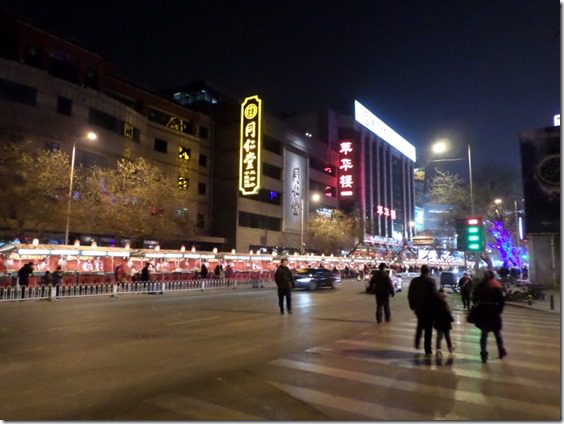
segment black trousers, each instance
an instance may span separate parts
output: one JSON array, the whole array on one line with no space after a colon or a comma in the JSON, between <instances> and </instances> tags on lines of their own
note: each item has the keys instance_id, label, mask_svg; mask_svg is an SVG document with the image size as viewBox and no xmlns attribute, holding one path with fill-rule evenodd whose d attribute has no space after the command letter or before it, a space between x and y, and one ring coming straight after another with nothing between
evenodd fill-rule
<instances>
[{"instance_id":1,"label":"black trousers","mask_svg":"<svg viewBox=\"0 0 564 424\"><path fill-rule=\"evenodd\" d=\"M378 323L382 323L382 313L384 312L386 322L390 321L391 317L390 305L389 300L389 296L380 296L376 295L376 319Z\"/></svg>"},{"instance_id":2,"label":"black trousers","mask_svg":"<svg viewBox=\"0 0 564 424\"><path fill-rule=\"evenodd\" d=\"M452 343L450 335L450 330L437 330L436 339L436 348L437 350L441 350L441 344L443 336L444 336L447 346L447 347L450 351L452 347Z\"/></svg>"},{"instance_id":3,"label":"black trousers","mask_svg":"<svg viewBox=\"0 0 564 424\"><path fill-rule=\"evenodd\" d=\"M487 352L487 342L488 334L490 331L494 333L495 338L499 353L501 354L501 353L504 349L503 340L501 334L501 330L500 330L481 329L480 345L481 351L482 352Z\"/></svg>"},{"instance_id":4,"label":"black trousers","mask_svg":"<svg viewBox=\"0 0 564 424\"><path fill-rule=\"evenodd\" d=\"M291 309L291 295L292 289L290 288L278 288L278 296L280 311L283 312L284 310L284 298L286 298L286 308L290 313Z\"/></svg>"},{"instance_id":5,"label":"black trousers","mask_svg":"<svg viewBox=\"0 0 564 424\"><path fill-rule=\"evenodd\" d=\"M462 301L463 303L464 309L469 309L470 307L470 293L463 291L461 294Z\"/></svg>"},{"instance_id":6,"label":"black trousers","mask_svg":"<svg viewBox=\"0 0 564 424\"><path fill-rule=\"evenodd\" d=\"M432 312L420 312L416 313L418 322L415 337L415 347L419 349L421 336L424 331L424 347L425 353L432 353L432 337L433 325L434 321Z\"/></svg>"}]
</instances>

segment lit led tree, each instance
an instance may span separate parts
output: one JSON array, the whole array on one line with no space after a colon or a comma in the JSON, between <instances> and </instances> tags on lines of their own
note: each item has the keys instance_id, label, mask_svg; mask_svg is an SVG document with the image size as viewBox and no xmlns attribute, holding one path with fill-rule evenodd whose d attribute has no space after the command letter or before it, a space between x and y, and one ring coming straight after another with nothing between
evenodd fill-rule
<instances>
[{"instance_id":1,"label":"lit led tree","mask_svg":"<svg viewBox=\"0 0 564 424\"><path fill-rule=\"evenodd\" d=\"M503 222L499 220L495 220L491 222L491 227L487 230L493 241L487 243L488 247L495 249L498 253L501 261L503 262L504 266L521 268L521 257L525 250L521 247L515 246L510 231L506 229Z\"/></svg>"}]
</instances>

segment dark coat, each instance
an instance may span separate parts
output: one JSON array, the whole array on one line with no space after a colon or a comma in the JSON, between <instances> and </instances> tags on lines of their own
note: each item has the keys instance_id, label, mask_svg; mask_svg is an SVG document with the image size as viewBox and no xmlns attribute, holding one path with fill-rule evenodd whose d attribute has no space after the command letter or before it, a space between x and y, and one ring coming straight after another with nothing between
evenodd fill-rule
<instances>
[{"instance_id":1,"label":"dark coat","mask_svg":"<svg viewBox=\"0 0 564 424\"><path fill-rule=\"evenodd\" d=\"M369 285L369 292L374 293L377 297L384 298L391 296L394 296L394 290L393 285L391 279L387 273L381 270L376 270L370 280Z\"/></svg>"},{"instance_id":2,"label":"dark coat","mask_svg":"<svg viewBox=\"0 0 564 424\"><path fill-rule=\"evenodd\" d=\"M434 303L434 297L437 292L436 281L428 275L422 275L411 280L408 291L408 299L410 308L417 314L424 313L429 313L433 311Z\"/></svg>"},{"instance_id":3,"label":"dark coat","mask_svg":"<svg viewBox=\"0 0 564 424\"><path fill-rule=\"evenodd\" d=\"M501 314L504 307L504 298L501 285L497 280L493 279L488 281L483 281L474 288L473 301L477 309L475 326L481 329L492 331L502 330L502 323Z\"/></svg>"},{"instance_id":4,"label":"dark coat","mask_svg":"<svg viewBox=\"0 0 564 424\"><path fill-rule=\"evenodd\" d=\"M451 311L445 296L441 293L437 293L434 298L434 328L440 331L447 331L452 329L452 323L454 320L452 316Z\"/></svg>"},{"instance_id":5,"label":"dark coat","mask_svg":"<svg viewBox=\"0 0 564 424\"><path fill-rule=\"evenodd\" d=\"M19 284L22 285L28 285L29 281L29 277L33 272L33 268L30 264L25 264L24 266L20 268L18 272Z\"/></svg>"},{"instance_id":6,"label":"dark coat","mask_svg":"<svg viewBox=\"0 0 564 424\"><path fill-rule=\"evenodd\" d=\"M150 279L150 275L149 271L148 266L144 266L142 269L141 274L141 281L149 281Z\"/></svg>"},{"instance_id":7,"label":"dark coat","mask_svg":"<svg viewBox=\"0 0 564 424\"><path fill-rule=\"evenodd\" d=\"M291 270L287 267L283 266L279 266L275 273L274 279L276 284L279 289L289 289L293 288L294 284L294 279Z\"/></svg>"}]
</instances>

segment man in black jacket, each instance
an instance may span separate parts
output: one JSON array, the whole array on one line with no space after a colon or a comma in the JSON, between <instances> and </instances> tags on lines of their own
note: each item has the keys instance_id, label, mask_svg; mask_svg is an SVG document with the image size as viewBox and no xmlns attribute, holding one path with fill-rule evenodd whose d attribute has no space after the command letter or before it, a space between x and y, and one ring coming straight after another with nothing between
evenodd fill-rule
<instances>
[{"instance_id":1,"label":"man in black jacket","mask_svg":"<svg viewBox=\"0 0 564 424\"><path fill-rule=\"evenodd\" d=\"M284 314L284 296L286 299L286 307L289 314L292 314L291 307L291 292L294 285L294 279L290 269L288 267L288 259L283 258L281 261L280 265L277 270L274 277L278 290L278 295L280 311L280 314Z\"/></svg>"},{"instance_id":2,"label":"man in black jacket","mask_svg":"<svg viewBox=\"0 0 564 424\"><path fill-rule=\"evenodd\" d=\"M421 265L421 275L413 279L410 283L408 293L408 298L410 309L414 311L417 317L417 327L415 337L415 348L419 350L421 336L424 329L424 344L425 354L429 355L432 354L432 333L434 320L433 301L437 291L436 282L429 274L429 269L427 265Z\"/></svg>"},{"instance_id":3,"label":"man in black jacket","mask_svg":"<svg viewBox=\"0 0 564 424\"><path fill-rule=\"evenodd\" d=\"M382 310L384 311L385 317L385 321L389 322L391 318L391 314L389 300L390 296L394 296L394 290L392 282L389 276L385 271L386 266L385 263L380 263L378 269L373 274L369 283L369 292L375 294L376 300L376 319L378 323L382 323Z\"/></svg>"}]
</instances>

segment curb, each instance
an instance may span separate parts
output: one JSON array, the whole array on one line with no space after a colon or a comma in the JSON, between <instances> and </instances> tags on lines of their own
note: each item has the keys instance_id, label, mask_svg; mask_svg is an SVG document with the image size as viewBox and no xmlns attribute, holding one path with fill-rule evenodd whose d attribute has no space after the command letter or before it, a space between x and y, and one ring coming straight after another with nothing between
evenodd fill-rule
<instances>
[{"instance_id":1,"label":"curb","mask_svg":"<svg viewBox=\"0 0 564 424\"><path fill-rule=\"evenodd\" d=\"M560 309L549 310L551 309L547 308L548 309L542 308L536 308L533 306L531 306L514 302L505 302L505 305L512 306L520 308L524 308L537 311L549 313L554 314L560 314Z\"/></svg>"}]
</instances>

